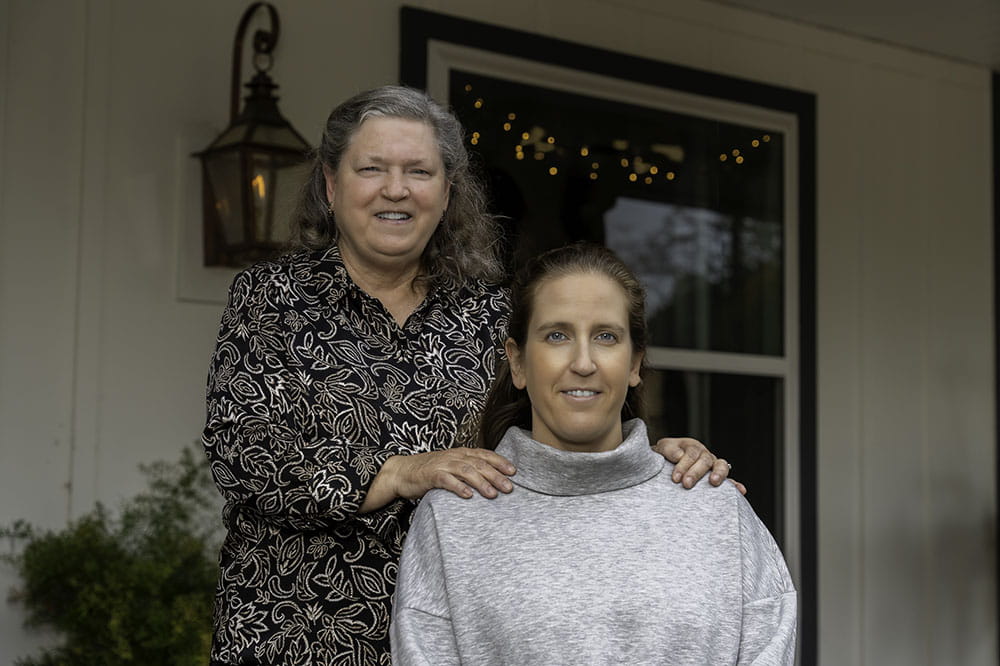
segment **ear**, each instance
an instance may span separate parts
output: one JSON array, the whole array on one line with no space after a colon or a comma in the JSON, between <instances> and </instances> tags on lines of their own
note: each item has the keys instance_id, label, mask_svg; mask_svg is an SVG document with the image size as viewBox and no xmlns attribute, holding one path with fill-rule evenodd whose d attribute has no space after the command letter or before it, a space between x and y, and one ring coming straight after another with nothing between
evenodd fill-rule
<instances>
[{"instance_id":1,"label":"ear","mask_svg":"<svg viewBox=\"0 0 1000 666\"><path fill-rule=\"evenodd\" d=\"M640 352L633 353L632 363L629 375L629 387L635 387L637 386L642 382L640 372L644 355Z\"/></svg>"},{"instance_id":2,"label":"ear","mask_svg":"<svg viewBox=\"0 0 1000 666\"><path fill-rule=\"evenodd\" d=\"M322 166L324 176L326 183L326 192L328 205L334 203L335 178L335 174L325 163Z\"/></svg>"},{"instance_id":3,"label":"ear","mask_svg":"<svg viewBox=\"0 0 1000 666\"><path fill-rule=\"evenodd\" d=\"M507 355L513 385L518 389L524 389L526 385L522 364L522 359L520 350L515 341L511 338L507 338L504 345L505 351Z\"/></svg>"}]
</instances>

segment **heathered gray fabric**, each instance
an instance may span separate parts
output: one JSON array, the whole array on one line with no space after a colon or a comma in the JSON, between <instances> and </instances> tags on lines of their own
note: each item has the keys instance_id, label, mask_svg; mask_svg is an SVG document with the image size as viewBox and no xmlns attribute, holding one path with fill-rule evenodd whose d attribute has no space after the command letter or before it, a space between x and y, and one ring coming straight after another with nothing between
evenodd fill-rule
<instances>
[{"instance_id":1,"label":"heathered gray fabric","mask_svg":"<svg viewBox=\"0 0 1000 666\"><path fill-rule=\"evenodd\" d=\"M466 501L446 491L430 491L417 508L403 551L391 629L393 663L403 666L463 664L472 666L586 664L793 664L796 621L796 594L781 552L746 500L728 483L716 488L704 481L687 491L669 479L673 466L649 448L645 425L638 420L625 423L625 442L615 451L592 454L563 452L531 440L527 432L512 427L497 450L517 466L514 492L489 501L478 496Z\"/></svg>"}]
</instances>

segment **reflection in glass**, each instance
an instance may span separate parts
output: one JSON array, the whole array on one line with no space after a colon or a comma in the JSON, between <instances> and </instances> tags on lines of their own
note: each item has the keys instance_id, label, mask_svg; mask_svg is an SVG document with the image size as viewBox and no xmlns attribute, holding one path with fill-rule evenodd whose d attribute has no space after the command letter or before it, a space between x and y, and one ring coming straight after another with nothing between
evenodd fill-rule
<instances>
[{"instance_id":1,"label":"reflection in glass","mask_svg":"<svg viewBox=\"0 0 1000 666\"><path fill-rule=\"evenodd\" d=\"M708 209L620 197L605 214L605 244L616 251L634 270L646 286L651 345L702 350L779 355L783 353L782 263L781 228L777 223L730 216Z\"/></svg>"}]
</instances>

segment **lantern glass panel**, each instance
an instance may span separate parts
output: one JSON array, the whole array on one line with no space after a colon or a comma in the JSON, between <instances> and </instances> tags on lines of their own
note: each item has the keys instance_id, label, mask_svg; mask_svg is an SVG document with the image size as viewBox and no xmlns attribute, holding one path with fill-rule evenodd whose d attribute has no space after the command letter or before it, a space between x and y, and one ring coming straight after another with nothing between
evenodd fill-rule
<instances>
[{"instance_id":1,"label":"lantern glass panel","mask_svg":"<svg viewBox=\"0 0 1000 666\"><path fill-rule=\"evenodd\" d=\"M280 246L288 240L289 223L292 216L298 195L308 171L308 166L298 154L254 152L252 157L251 174L251 200L253 208L253 228L256 242L273 246Z\"/></svg>"},{"instance_id":2,"label":"lantern glass panel","mask_svg":"<svg viewBox=\"0 0 1000 666\"><path fill-rule=\"evenodd\" d=\"M240 155L238 151L223 151L210 154L205 160L206 173L210 187L210 195L221 232L226 245L238 245L246 242L243 221L243 202L241 189L242 173Z\"/></svg>"}]
</instances>

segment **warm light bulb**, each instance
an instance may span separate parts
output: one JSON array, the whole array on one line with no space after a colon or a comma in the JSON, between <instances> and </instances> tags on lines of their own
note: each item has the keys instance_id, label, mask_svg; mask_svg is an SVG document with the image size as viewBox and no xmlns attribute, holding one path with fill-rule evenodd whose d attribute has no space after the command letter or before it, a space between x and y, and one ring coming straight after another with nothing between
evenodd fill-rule
<instances>
[{"instance_id":1,"label":"warm light bulb","mask_svg":"<svg viewBox=\"0 0 1000 666\"><path fill-rule=\"evenodd\" d=\"M585 146L580 149L580 155L585 157L589 155L589 148Z\"/></svg>"},{"instance_id":2,"label":"warm light bulb","mask_svg":"<svg viewBox=\"0 0 1000 666\"><path fill-rule=\"evenodd\" d=\"M549 174L554 176L555 175L558 173L558 169L555 167L550 167L548 171L549 171Z\"/></svg>"},{"instance_id":3,"label":"warm light bulb","mask_svg":"<svg viewBox=\"0 0 1000 666\"><path fill-rule=\"evenodd\" d=\"M264 179L261 174L257 174L251 181L251 185L255 193L259 199L264 199L266 195L266 187Z\"/></svg>"}]
</instances>

